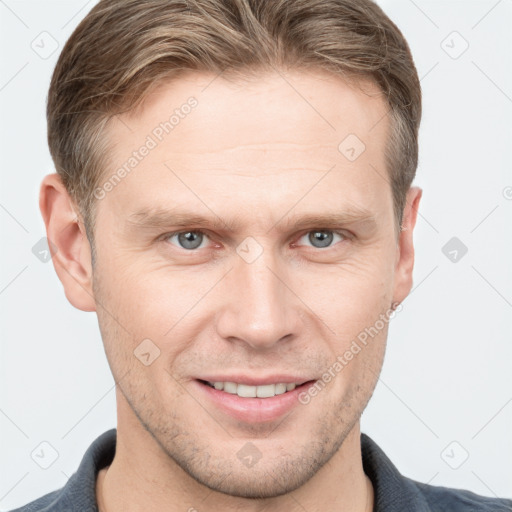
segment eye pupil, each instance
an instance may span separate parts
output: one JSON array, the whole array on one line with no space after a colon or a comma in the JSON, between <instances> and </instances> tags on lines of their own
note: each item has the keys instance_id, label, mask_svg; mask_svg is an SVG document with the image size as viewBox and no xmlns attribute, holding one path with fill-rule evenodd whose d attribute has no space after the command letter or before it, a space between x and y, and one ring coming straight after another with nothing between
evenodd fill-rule
<instances>
[{"instance_id":1,"label":"eye pupil","mask_svg":"<svg viewBox=\"0 0 512 512\"><path fill-rule=\"evenodd\" d=\"M323 231L312 231L309 235L309 241L316 247L325 247L329 246L332 242L333 238L333 234L331 232Z\"/></svg>"},{"instance_id":2,"label":"eye pupil","mask_svg":"<svg viewBox=\"0 0 512 512\"><path fill-rule=\"evenodd\" d=\"M203 236L202 233L194 232L183 232L178 235L178 239L181 246L186 249L195 249L201 245Z\"/></svg>"}]
</instances>

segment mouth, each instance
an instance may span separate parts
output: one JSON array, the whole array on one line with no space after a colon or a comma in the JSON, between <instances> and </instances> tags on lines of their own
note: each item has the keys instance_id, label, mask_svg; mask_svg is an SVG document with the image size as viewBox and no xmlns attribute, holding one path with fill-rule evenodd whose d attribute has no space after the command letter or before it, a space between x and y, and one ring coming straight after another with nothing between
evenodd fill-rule
<instances>
[{"instance_id":1,"label":"mouth","mask_svg":"<svg viewBox=\"0 0 512 512\"><path fill-rule=\"evenodd\" d=\"M317 381L313 380L292 382L266 382L262 383L248 382L241 382L194 379L193 384L214 410L235 419L239 422L249 424L269 422L274 422L282 419L285 414L300 406L301 410L305 410L299 399L300 394L306 390Z\"/></svg>"},{"instance_id":2,"label":"mouth","mask_svg":"<svg viewBox=\"0 0 512 512\"><path fill-rule=\"evenodd\" d=\"M301 382L297 383L274 383L259 385L251 385L227 381L207 381L199 379L201 383L219 391L231 394L236 395L242 398L271 398L275 396L282 395L312 381Z\"/></svg>"}]
</instances>

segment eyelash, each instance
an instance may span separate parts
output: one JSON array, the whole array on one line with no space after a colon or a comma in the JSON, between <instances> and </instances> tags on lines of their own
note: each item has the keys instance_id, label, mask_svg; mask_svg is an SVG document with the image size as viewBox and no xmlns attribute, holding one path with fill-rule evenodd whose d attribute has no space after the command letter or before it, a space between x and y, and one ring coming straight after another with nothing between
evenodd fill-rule
<instances>
[{"instance_id":1,"label":"eyelash","mask_svg":"<svg viewBox=\"0 0 512 512\"><path fill-rule=\"evenodd\" d=\"M306 235L313 232L329 232L339 236L344 239L340 242L350 239L350 236L346 232L325 228L314 228L309 230L302 233L298 238L299 239L303 238ZM179 234L191 232L195 233L199 233L209 238L209 236L207 232L201 229L188 229L190 230L173 231L175 232L165 233L158 238L165 242L174 236ZM333 247L337 242L332 245L325 248L316 248L312 246L309 246L310 249L327 250ZM174 246L185 251L190 252L196 252L200 249L186 249L182 247ZM296 246L295 243L291 245Z\"/></svg>"}]
</instances>

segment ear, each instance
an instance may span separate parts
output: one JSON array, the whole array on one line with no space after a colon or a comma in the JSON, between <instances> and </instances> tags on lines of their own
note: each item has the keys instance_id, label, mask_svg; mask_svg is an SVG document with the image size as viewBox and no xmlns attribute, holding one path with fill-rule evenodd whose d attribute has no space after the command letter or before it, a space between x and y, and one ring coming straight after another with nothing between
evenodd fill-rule
<instances>
[{"instance_id":1,"label":"ear","mask_svg":"<svg viewBox=\"0 0 512 512\"><path fill-rule=\"evenodd\" d=\"M394 293L393 302L400 303L407 297L412 287L412 278L414 263L413 231L416 223L418 209L420 200L422 196L422 190L418 187L410 187L407 194L402 223L402 229L399 236L395 268Z\"/></svg>"},{"instance_id":2,"label":"ear","mask_svg":"<svg viewBox=\"0 0 512 512\"><path fill-rule=\"evenodd\" d=\"M39 200L39 206L46 228L48 242L55 270L64 288L66 297L71 304L78 309L85 311L96 311L96 306L92 290L92 275L91 248L85 232L84 225L80 215L76 213L74 204L57 173L46 175L41 184Z\"/></svg>"}]
</instances>

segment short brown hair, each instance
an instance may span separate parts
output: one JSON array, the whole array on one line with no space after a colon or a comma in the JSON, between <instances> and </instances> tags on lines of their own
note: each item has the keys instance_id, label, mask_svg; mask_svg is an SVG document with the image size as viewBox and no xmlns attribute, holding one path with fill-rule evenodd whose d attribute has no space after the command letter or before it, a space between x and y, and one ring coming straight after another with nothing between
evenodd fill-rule
<instances>
[{"instance_id":1,"label":"short brown hair","mask_svg":"<svg viewBox=\"0 0 512 512\"><path fill-rule=\"evenodd\" d=\"M387 98L391 122L386 151L387 172L392 190L396 223L400 227L407 193L415 176L418 158L418 132L421 115L421 94L420 83L408 44L397 27L372 0L101 0L80 23L63 48L52 77L48 96L47 111L49 148L58 173L84 219L88 238L94 250L95 198L93 194L107 168L109 153L108 139L101 134L112 116L136 109L154 86L189 71L228 72L240 74L281 67L326 70L345 78L354 77L370 80L378 85Z\"/></svg>"}]
</instances>

